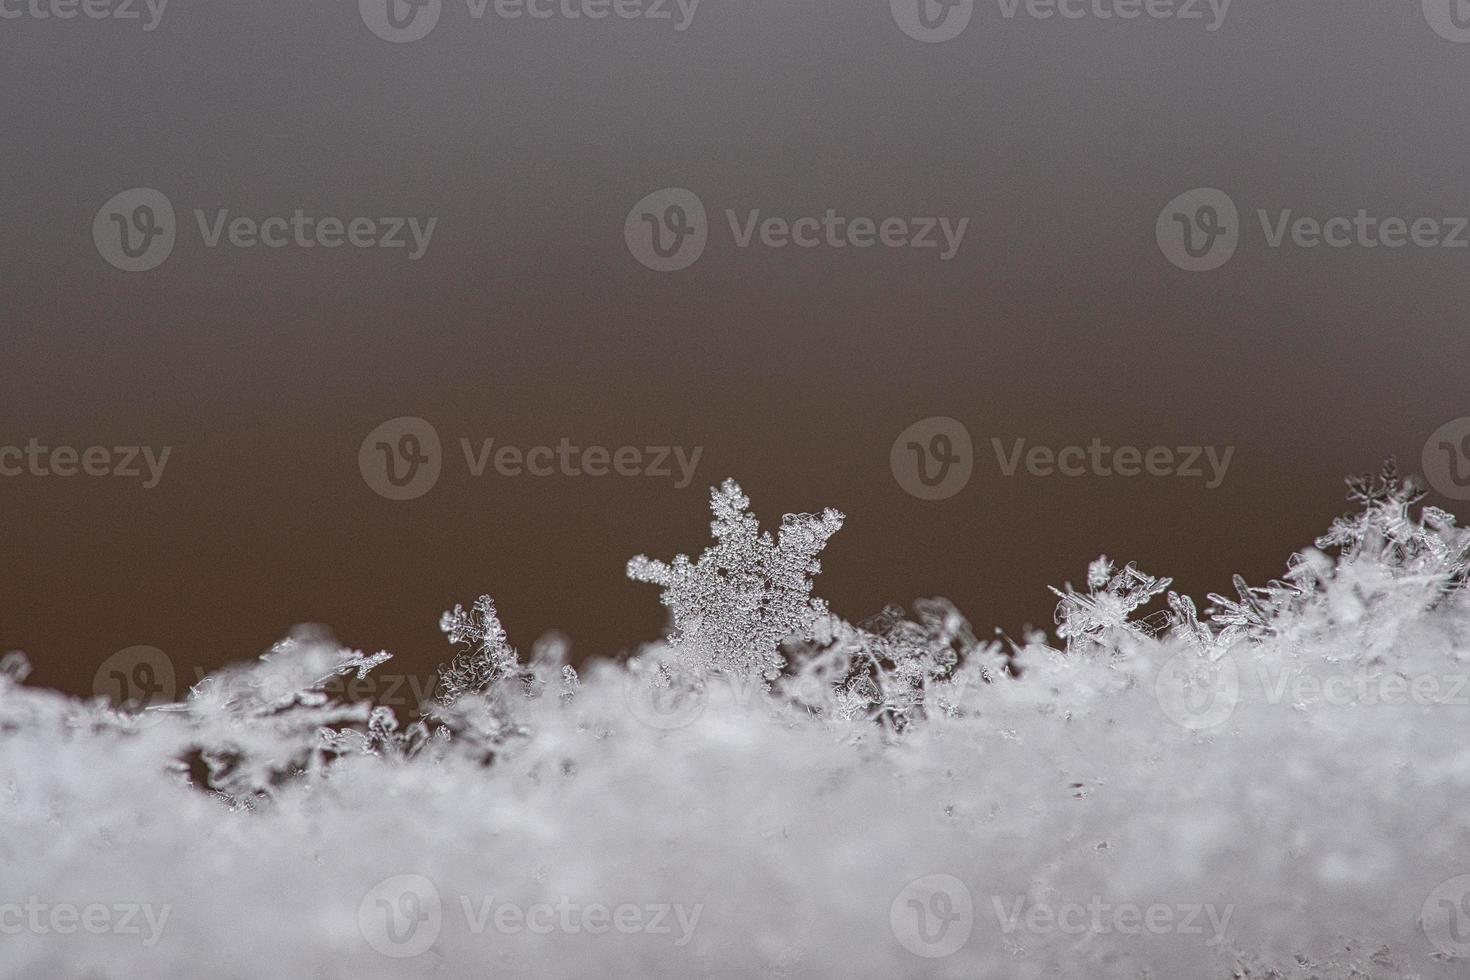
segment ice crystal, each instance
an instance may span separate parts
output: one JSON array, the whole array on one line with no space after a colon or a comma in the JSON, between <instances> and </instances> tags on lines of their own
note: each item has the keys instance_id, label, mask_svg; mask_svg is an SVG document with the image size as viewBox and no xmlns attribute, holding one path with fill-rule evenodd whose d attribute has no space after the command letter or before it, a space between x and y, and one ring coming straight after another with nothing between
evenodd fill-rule
<instances>
[{"instance_id":1,"label":"ice crystal","mask_svg":"<svg viewBox=\"0 0 1470 980\"><path fill-rule=\"evenodd\" d=\"M1156 577L1140 572L1132 562L1116 573L1113 563L1103 555L1088 567L1088 595L1079 595L1069 585L1065 591L1052 587L1052 591L1062 600L1056 611L1057 634L1068 642L1069 650L1097 647L1110 631L1125 630L1139 633L1152 632L1158 627L1155 623L1130 620L1132 613L1168 589L1173 579Z\"/></svg>"},{"instance_id":2,"label":"ice crystal","mask_svg":"<svg viewBox=\"0 0 1470 980\"><path fill-rule=\"evenodd\" d=\"M465 695L485 693L494 683L516 671L519 666L517 654L509 644L491 596L482 594L467 612L460 604L441 617L440 627L451 643L467 647L440 671L440 701L450 706Z\"/></svg>"},{"instance_id":3,"label":"ice crystal","mask_svg":"<svg viewBox=\"0 0 1470 980\"><path fill-rule=\"evenodd\" d=\"M1328 532L1316 541L1319 548L1338 548L1349 562L1368 557L1371 564L1391 570L1397 575L1434 580L1448 590L1464 583L1470 566L1470 530L1457 528L1454 516L1437 507L1424 507L1416 519L1410 511L1425 495L1412 478L1401 478L1395 462L1390 459L1376 476L1362 476L1349 479L1349 499L1359 504L1361 509L1335 520Z\"/></svg>"},{"instance_id":4,"label":"ice crystal","mask_svg":"<svg viewBox=\"0 0 1470 980\"><path fill-rule=\"evenodd\" d=\"M1005 666L998 642L980 643L967 620L945 599L916 600L914 620L907 619L901 606L892 605L855 627L831 616L809 641L793 649L793 672L779 685L786 696L812 710L843 719L870 718L901 732L929 710L954 714L966 688L972 682L989 683Z\"/></svg>"},{"instance_id":5,"label":"ice crystal","mask_svg":"<svg viewBox=\"0 0 1470 980\"><path fill-rule=\"evenodd\" d=\"M338 725L367 724L372 709L368 703L335 703L323 688L336 676L355 673L360 679L392 657L385 652L369 655L342 649L319 631L302 631L279 643L253 663L232 666L210 675L194 686L184 702L152 709L122 724L172 728L179 739L176 758L187 772L189 762L198 765L197 783L233 805L253 807L296 778L322 770L329 746L318 735Z\"/></svg>"},{"instance_id":6,"label":"ice crystal","mask_svg":"<svg viewBox=\"0 0 1470 980\"><path fill-rule=\"evenodd\" d=\"M380 756L400 761L410 758L423 748L431 737L431 732L426 722L418 721L401 730L399 719L391 708L379 706L372 709L367 720L365 730L349 729L338 730L322 729L323 744L332 751L345 754L354 753Z\"/></svg>"},{"instance_id":7,"label":"ice crystal","mask_svg":"<svg viewBox=\"0 0 1470 980\"><path fill-rule=\"evenodd\" d=\"M1169 592L1167 611L1139 617L1170 581L1099 559L1083 592L1061 590L1056 641L1037 630L1002 651L944 600L921 600L852 625L810 597L817 552L842 521L837 513L789 518L778 540L761 533L734 483L714 491L716 545L697 562L634 560L633 577L663 585L678 633L621 661L584 660L573 670L564 638L544 636L520 664L488 597L442 619L457 656L444 670L449 696L408 725L390 708L328 695L323 680L380 669L388 656L342 650L321 632L297 633L255 661L211 674L180 703L138 713L29 686L23 655L0 658L0 978L301 977L316 980L564 976L1309 977L1331 980L1464 978L1470 886L1461 809L1470 789L1465 678L1470 659L1465 532L1393 476L1353 484L1361 508L1292 559L1282 580L1215 598L1204 616L1190 597ZM636 908L652 900L703 910L686 936L561 927L562 907ZM16 919L33 903L172 910L158 937L50 928L66 917ZM502 905L552 910L553 929L475 928ZM1110 910L1143 911L1079 932L1058 926ZM1165 680L1180 675L1208 686L1172 698ZM939 877L945 889L916 902L913 884ZM944 958L926 958L946 934L960 938Z\"/></svg>"},{"instance_id":8,"label":"ice crystal","mask_svg":"<svg viewBox=\"0 0 1470 980\"><path fill-rule=\"evenodd\" d=\"M742 674L764 673L779 668L783 661L777 648L784 639L809 636L814 621L828 613L824 602L811 598L812 578L822 570L817 556L842 525L845 516L830 507L821 514L785 514L777 538L760 531L757 519L749 510L749 499L732 479L711 491L712 532L717 542L695 562L680 554L670 564L640 555L628 562L627 574L634 580L662 586L662 601L671 611L676 631L671 643L700 668Z\"/></svg>"}]
</instances>

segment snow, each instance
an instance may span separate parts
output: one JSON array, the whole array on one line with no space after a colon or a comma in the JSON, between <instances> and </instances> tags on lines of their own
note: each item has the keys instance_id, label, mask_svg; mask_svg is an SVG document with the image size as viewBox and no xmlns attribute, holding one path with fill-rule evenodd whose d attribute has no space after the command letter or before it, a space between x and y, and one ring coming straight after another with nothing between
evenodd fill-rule
<instances>
[{"instance_id":1,"label":"snow","mask_svg":"<svg viewBox=\"0 0 1470 980\"><path fill-rule=\"evenodd\" d=\"M137 713L24 685L27 661L15 653L0 661L0 977L25 978L768 977L1422 977L1470 976L1470 689L1469 535L1391 471L1352 485L1358 508L1290 562L1283 580L1211 598L1205 612L1162 579L1099 559L1084 594L1062 589L1058 636L984 641L949 602L927 599L853 626L811 596L820 550L844 520L839 513L788 516L776 538L762 532L733 481L713 491L715 545L698 560L633 560L630 575L661 587L675 630L630 660L567 666L565 643L547 637L521 662L486 598L443 619L458 652L421 720L322 692L332 677L381 669L387 655L342 650L320 633L296 633L256 662L212 674L181 703Z\"/></svg>"}]
</instances>

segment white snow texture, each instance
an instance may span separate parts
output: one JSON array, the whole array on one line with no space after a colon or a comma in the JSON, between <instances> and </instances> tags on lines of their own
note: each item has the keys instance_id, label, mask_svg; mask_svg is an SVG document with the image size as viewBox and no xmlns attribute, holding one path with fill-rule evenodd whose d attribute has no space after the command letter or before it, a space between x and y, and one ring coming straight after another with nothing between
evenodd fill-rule
<instances>
[{"instance_id":1,"label":"white snow texture","mask_svg":"<svg viewBox=\"0 0 1470 980\"><path fill-rule=\"evenodd\" d=\"M1282 580L1198 605L1137 568L1095 561L1084 592L1061 589L1057 637L981 640L950 603L929 599L852 626L811 596L819 551L843 523L839 513L787 516L777 536L762 533L733 481L713 491L715 545L698 560L633 559L630 576L662 587L675 631L628 661L565 666L565 648L550 640L524 661L510 645L489 597L445 615L444 630L459 648L422 718L405 725L392 710L322 692L333 677L393 669L311 633L288 638L257 662L212 674L180 703L141 711L26 686L23 656L0 661L0 977L30 980L710 977L1199 978L1470 977L1470 599L1466 587L1470 537L1392 471L1351 483L1358 509L1292 560Z\"/></svg>"}]
</instances>

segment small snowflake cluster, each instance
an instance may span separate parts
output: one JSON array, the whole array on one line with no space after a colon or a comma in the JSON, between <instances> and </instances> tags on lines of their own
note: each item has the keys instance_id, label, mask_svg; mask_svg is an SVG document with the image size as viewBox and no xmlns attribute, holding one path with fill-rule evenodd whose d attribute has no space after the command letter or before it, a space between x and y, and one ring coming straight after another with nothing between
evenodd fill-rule
<instances>
[{"instance_id":1,"label":"small snowflake cluster","mask_svg":"<svg viewBox=\"0 0 1470 980\"><path fill-rule=\"evenodd\" d=\"M496 682L517 671L519 664L516 652L509 644L491 596L482 594L467 612L460 604L441 617L440 628L452 643L468 647L440 670L440 701L446 705L452 705L466 694L483 694Z\"/></svg>"},{"instance_id":2,"label":"small snowflake cluster","mask_svg":"<svg viewBox=\"0 0 1470 980\"><path fill-rule=\"evenodd\" d=\"M1088 595L1079 595L1070 586L1065 590L1051 589L1061 600L1055 616L1058 636L1067 641L1068 651L1097 649L1104 636L1117 629L1152 634L1158 625L1146 620L1134 622L1130 618L1133 612L1167 590L1173 579L1145 575L1131 562L1119 571L1105 555L1088 566Z\"/></svg>"}]
</instances>

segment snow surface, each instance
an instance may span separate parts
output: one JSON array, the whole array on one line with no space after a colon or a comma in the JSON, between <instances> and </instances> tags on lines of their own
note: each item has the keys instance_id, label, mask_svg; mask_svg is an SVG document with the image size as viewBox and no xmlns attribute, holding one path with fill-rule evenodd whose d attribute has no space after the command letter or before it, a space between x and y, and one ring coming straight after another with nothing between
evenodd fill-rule
<instances>
[{"instance_id":1,"label":"snow surface","mask_svg":"<svg viewBox=\"0 0 1470 980\"><path fill-rule=\"evenodd\" d=\"M948 602L929 599L852 626L811 596L817 554L843 521L839 513L787 516L777 537L760 532L743 492L730 481L712 493L717 543L698 560L633 560L630 575L663 588L675 632L626 663L593 662L577 674L554 639L523 661L510 645L488 597L443 619L457 652L421 721L321 692L329 679L392 669L388 656L345 651L315 632L293 635L258 661L213 674L181 703L139 713L24 686L28 663L13 653L0 667L0 978L97 978L884 977L1431 978L1470 977L1470 598L1465 587L1470 537L1390 470L1352 485L1359 508L1291 561L1283 580L1197 605L1136 568L1095 561L1084 592L1061 589L1057 638L982 639Z\"/></svg>"}]
</instances>

